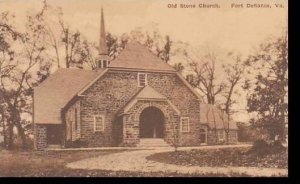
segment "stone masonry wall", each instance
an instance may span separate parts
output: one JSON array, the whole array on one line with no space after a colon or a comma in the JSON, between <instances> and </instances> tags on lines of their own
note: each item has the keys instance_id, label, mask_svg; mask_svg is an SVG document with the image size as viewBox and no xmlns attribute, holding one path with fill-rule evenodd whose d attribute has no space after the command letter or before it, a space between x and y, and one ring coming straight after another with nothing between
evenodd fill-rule
<instances>
[{"instance_id":1,"label":"stone masonry wall","mask_svg":"<svg viewBox=\"0 0 300 184\"><path fill-rule=\"evenodd\" d=\"M81 133L81 124L80 107L80 101L76 101L78 102L75 102L71 105L70 106L66 112L65 114L66 130L67 128L66 135L66 140L69 141L75 141L79 139L80 139ZM75 122L75 108L77 112L77 127L76 129ZM70 130L71 129L73 130Z\"/></svg>"},{"instance_id":2,"label":"stone masonry wall","mask_svg":"<svg viewBox=\"0 0 300 184\"><path fill-rule=\"evenodd\" d=\"M138 85L137 77L138 72L130 71L115 71L109 70L109 71L84 92L81 101L81 139L89 142L89 146L112 146L115 144L114 137L114 131L118 112L131 98L141 89ZM176 74L147 72L148 76L148 85L149 85L163 95L165 95L180 111L182 115L190 118L190 128L191 132L181 134L181 145L197 145L199 141L198 138L198 134L200 126L199 121L199 102L197 98L179 78ZM102 132L93 132L93 115L105 115L105 130Z\"/></svg>"},{"instance_id":3,"label":"stone masonry wall","mask_svg":"<svg viewBox=\"0 0 300 184\"><path fill-rule=\"evenodd\" d=\"M35 124L34 129L35 133L34 136L35 134L34 141L34 148L37 150L41 150L46 148L47 146L47 129L46 125L41 125Z\"/></svg>"},{"instance_id":4,"label":"stone masonry wall","mask_svg":"<svg viewBox=\"0 0 300 184\"><path fill-rule=\"evenodd\" d=\"M217 130L217 133L215 133L215 130L210 129L210 131L208 131L207 139L207 143L211 145L218 144L226 144L226 132L225 134L224 141L222 141L218 140L218 136L215 134L218 134L219 131L225 131L223 130ZM229 139L228 140L229 144L236 144L237 142L237 130L230 130L228 134L229 135Z\"/></svg>"},{"instance_id":5,"label":"stone masonry wall","mask_svg":"<svg viewBox=\"0 0 300 184\"><path fill-rule=\"evenodd\" d=\"M140 130L139 125L139 121L140 115L145 108L150 107L155 107L161 110L164 115L164 125L165 129L164 134L164 140L168 143L172 145L173 143L173 137L175 132L173 128L175 123L179 124L178 123L180 119L178 115L174 109L169 105L167 101L148 101L140 100L132 107L130 109L124 116L124 120L123 123L124 127L123 132L123 140L122 145L125 146L134 146L139 143Z\"/></svg>"}]
</instances>

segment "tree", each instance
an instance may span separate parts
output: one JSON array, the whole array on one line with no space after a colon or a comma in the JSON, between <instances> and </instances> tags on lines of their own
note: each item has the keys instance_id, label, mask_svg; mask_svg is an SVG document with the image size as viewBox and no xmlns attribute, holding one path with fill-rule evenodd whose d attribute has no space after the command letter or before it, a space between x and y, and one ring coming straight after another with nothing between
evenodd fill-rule
<instances>
[{"instance_id":1,"label":"tree","mask_svg":"<svg viewBox=\"0 0 300 184\"><path fill-rule=\"evenodd\" d=\"M187 75L187 80L191 85L199 90L203 93L206 98L208 104L210 104L214 105L216 102L216 97L221 94L225 86L226 85L222 82L221 82L217 84L216 65L215 66L216 62L217 59L215 53L211 53L197 59L199 59L198 61L186 55L187 60L192 71L192 74Z\"/></svg>"},{"instance_id":2,"label":"tree","mask_svg":"<svg viewBox=\"0 0 300 184\"><path fill-rule=\"evenodd\" d=\"M232 105L237 103L237 101L233 99L234 95L234 94L238 94L236 89L243 78L244 76L244 72L246 67L245 63L241 60L241 56L239 55L235 55L231 52L227 54L232 57L233 61L233 62L227 64L222 66L226 75L225 78L224 84L224 88L222 94L225 99L225 101L222 105L224 106L219 115L220 115L226 135L226 143L229 144L229 142L228 138L229 138L230 129L231 115L236 112L232 110Z\"/></svg>"},{"instance_id":3,"label":"tree","mask_svg":"<svg viewBox=\"0 0 300 184\"><path fill-rule=\"evenodd\" d=\"M20 38L22 34L16 31L14 27L10 24L10 19L14 18L14 15L9 14L9 12L2 12L1 15L1 19L0 26L1 30L0 39L0 44L1 56L0 60L1 82L0 100L1 106L0 105L1 114L1 122L2 130L4 138L4 146L8 148L8 145L12 145L13 137L13 126L11 122L9 121L10 117L10 115L8 111L8 105L5 101L5 94L3 86L3 81L5 77L9 77L10 73L13 71L16 66L12 61L14 60L15 54L15 53L11 47L11 43L15 41Z\"/></svg>"},{"instance_id":4,"label":"tree","mask_svg":"<svg viewBox=\"0 0 300 184\"><path fill-rule=\"evenodd\" d=\"M227 144L230 130L230 125L231 115L235 113L232 109L233 104L238 103L235 99L235 95L238 95L238 88L242 86L239 85L242 80L244 76L244 71L246 66L242 60L240 55L237 55L230 51L224 58L230 61L225 64L220 64L221 60L216 56L216 50L206 53L202 56L191 57L188 52L185 53L185 57L188 63L189 68L191 73L186 76L187 81L194 87L204 96L207 103L214 105L219 107L215 113L213 109L213 116L218 115L224 126L223 125L226 136Z\"/></svg>"},{"instance_id":5,"label":"tree","mask_svg":"<svg viewBox=\"0 0 300 184\"><path fill-rule=\"evenodd\" d=\"M174 67L177 72L182 73L185 68L181 62L177 63L175 63Z\"/></svg>"},{"instance_id":6,"label":"tree","mask_svg":"<svg viewBox=\"0 0 300 184\"><path fill-rule=\"evenodd\" d=\"M136 41L140 43L148 48L158 57L165 62L168 63L170 59L170 56L176 54L171 52L172 48L173 42L168 35L166 35L164 40L163 37L156 26L154 26L154 30L150 33L147 31L143 31L141 27L135 28L137 29L132 30L127 38L129 40Z\"/></svg>"},{"instance_id":7,"label":"tree","mask_svg":"<svg viewBox=\"0 0 300 184\"><path fill-rule=\"evenodd\" d=\"M249 56L247 63L251 68L250 74L254 75L254 79L248 79L245 83L244 88L249 91L247 99L248 112L257 114L257 118L253 120L252 126L267 134L267 139L273 140L277 137L282 140L285 138L284 133L285 119L288 113L287 97L288 83L288 44L287 35L286 33L281 37L272 39L260 45L259 50L254 54Z\"/></svg>"},{"instance_id":8,"label":"tree","mask_svg":"<svg viewBox=\"0 0 300 184\"><path fill-rule=\"evenodd\" d=\"M17 132L21 139L23 148L27 148L27 142L26 129L25 131L21 115L25 113L31 114L31 102L32 88L41 78L42 73L38 74L36 69L43 68L40 71L46 70L47 66L49 65L45 59L45 31L40 23L45 10L45 6L38 13L27 16L26 29L24 33L18 32L10 22L9 13L5 12L1 14L1 50L2 54L1 61L1 114L3 122L2 124L5 135L8 138L7 145L8 150L13 148L13 128L16 127ZM13 45L19 45L18 49L14 48ZM8 129L6 131L6 124Z\"/></svg>"},{"instance_id":9,"label":"tree","mask_svg":"<svg viewBox=\"0 0 300 184\"><path fill-rule=\"evenodd\" d=\"M224 110L219 110L218 112L218 116L219 116L222 122L226 138L226 144L229 144L229 140L230 126L230 122L229 115L227 113L226 114Z\"/></svg>"}]
</instances>

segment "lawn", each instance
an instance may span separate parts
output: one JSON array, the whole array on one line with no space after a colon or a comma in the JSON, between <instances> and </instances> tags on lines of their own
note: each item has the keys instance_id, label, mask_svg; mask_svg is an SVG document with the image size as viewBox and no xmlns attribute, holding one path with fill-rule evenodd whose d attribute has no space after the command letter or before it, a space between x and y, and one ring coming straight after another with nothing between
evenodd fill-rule
<instances>
[{"instance_id":1,"label":"lawn","mask_svg":"<svg viewBox=\"0 0 300 184\"><path fill-rule=\"evenodd\" d=\"M220 174L206 173L202 175L174 173L156 172L140 172L118 171L94 170L71 169L66 167L66 163L67 163L83 159L114 153L120 152L126 150L115 150L73 151L43 151L39 152L31 151L8 151L0 150L0 177L172 177L176 176L181 177L194 177L192 176L203 177L225 176L227 175ZM232 176L248 176L242 173L232 173Z\"/></svg>"},{"instance_id":2,"label":"lawn","mask_svg":"<svg viewBox=\"0 0 300 184\"><path fill-rule=\"evenodd\" d=\"M103 155L107 154L116 153L125 150L100 150L78 151L8 151L2 150L0 153L0 176L13 176L11 177L20 176L81 176L80 172L74 172L64 166L70 162L79 160Z\"/></svg>"},{"instance_id":3,"label":"lawn","mask_svg":"<svg viewBox=\"0 0 300 184\"><path fill-rule=\"evenodd\" d=\"M220 149L216 149L210 150L211 149L203 150L197 150L195 149L187 151L168 152L160 153L155 154L147 157L146 159L159 162L171 164L190 166L197 166L220 167L234 166L237 167L252 167L275 168L288 168L288 155L287 150L281 152L276 154L271 154L260 156L250 152L249 151L250 148L224 148Z\"/></svg>"},{"instance_id":4,"label":"lawn","mask_svg":"<svg viewBox=\"0 0 300 184\"><path fill-rule=\"evenodd\" d=\"M97 150L75 151L8 151L2 150L0 153L0 177L41 177L45 176L50 177L119 177L184 177L204 177L211 177L228 176L221 173L217 174L212 173L196 174L167 173L165 172L140 172L118 171L96 170L73 169L65 167L67 163L87 158L95 157L124 151L134 151L132 150ZM160 162L182 165L213 166L218 166L222 167L229 166L246 166L280 168L287 168L287 153L285 152L278 154L261 157L247 154L247 148L222 148L224 149L208 150L197 150L157 153L146 158L148 159ZM231 173L230 176L249 176L244 173Z\"/></svg>"}]
</instances>

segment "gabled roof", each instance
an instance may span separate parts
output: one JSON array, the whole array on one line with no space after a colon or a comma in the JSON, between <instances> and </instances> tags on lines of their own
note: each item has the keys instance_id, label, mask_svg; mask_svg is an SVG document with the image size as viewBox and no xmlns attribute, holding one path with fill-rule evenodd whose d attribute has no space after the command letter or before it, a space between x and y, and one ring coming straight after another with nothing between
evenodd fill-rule
<instances>
[{"instance_id":1,"label":"gabled roof","mask_svg":"<svg viewBox=\"0 0 300 184\"><path fill-rule=\"evenodd\" d=\"M83 88L93 80L105 70L93 70L71 69L59 69L49 76L45 81L41 83L38 87L34 88L34 122L38 124L61 124L61 109Z\"/></svg>"},{"instance_id":2,"label":"gabled roof","mask_svg":"<svg viewBox=\"0 0 300 184\"><path fill-rule=\"evenodd\" d=\"M166 97L158 92L148 85L146 86L137 94L135 98L142 99L166 99Z\"/></svg>"},{"instance_id":3,"label":"gabled roof","mask_svg":"<svg viewBox=\"0 0 300 184\"><path fill-rule=\"evenodd\" d=\"M149 50L149 49L142 45L136 42L131 42L126 45L124 50L119 54L115 60L111 61L109 68L115 68L136 69L149 70L162 71L170 71L174 72L176 71L173 67L166 63L161 60Z\"/></svg>"},{"instance_id":4,"label":"gabled roof","mask_svg":"<svg viewBox=\"0 0 300 184\"><path fill-rule=\"evenodd\" d=\"M128 102L123 108L122 107L118 113L120 115L125 113L133 107L138 101L139 100L147 100L160 101L162 100L167 102L179 116L180 114L180 112L175 105L174 105L163 95L158 92L154 89L148 85L147 85L135 94Z\"/></svg>"},{"instance_id":5,"label":"gabled roof","mask_svg":"<svg viewBox=\"0 0 300 184\"><path fill-rule=\"evenodd\" d=\"M223 113L220 109L213 105L209 104L200 103L200 123L207 124L211 128L221 129L227 128L228 128L228 118L227 114ZM229 125L229 129L237 129L236 122L235 122L231 119L230 118Z\"/></svg>"}]
</instances>

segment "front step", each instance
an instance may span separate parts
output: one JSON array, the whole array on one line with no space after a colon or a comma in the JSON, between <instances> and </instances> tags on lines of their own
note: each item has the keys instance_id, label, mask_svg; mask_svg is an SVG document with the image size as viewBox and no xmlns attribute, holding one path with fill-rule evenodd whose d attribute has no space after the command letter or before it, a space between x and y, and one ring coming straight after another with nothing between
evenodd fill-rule
<instances>
[{"instance_id":1,"label":"front step","mask_svg":"<svg viewBox=\"0 0 300 184\"><path fill-rule=\"evenodd\" d=\"M163 139L157 138L142 138L144 139L140 139L140 141L138 145L136 146L139 147L170 147L170 145L166 143Z\"/></svg>"},{"instance_id":2,"label":"front step","mask_svg":"<svg viewBox=\"0 0 300 184\"><path fill-rule=\"evenodd\" d=\"M51 144L47 146L47 149L60 149L63 147L61 145L57 144Z\"/></svg>"}]
</instances>

